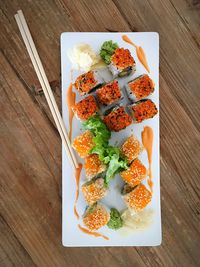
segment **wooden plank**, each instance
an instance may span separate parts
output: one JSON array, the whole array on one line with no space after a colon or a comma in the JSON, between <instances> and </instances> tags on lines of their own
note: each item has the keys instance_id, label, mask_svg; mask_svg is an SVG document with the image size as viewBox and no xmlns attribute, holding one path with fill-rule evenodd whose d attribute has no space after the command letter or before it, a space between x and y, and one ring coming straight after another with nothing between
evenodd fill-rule
<instances>
[{"instance_id":1,"label":"wooden plank","mask_svg":"<svg viewBox=\"0 0 200 267\"><path fill-rule=\"evenodd\" d=\"M43 94L38 94L40 87L38 80L36 76L22 40L14 18L15 11L21 8L24 10L29 26L43 63L46 72L50 82L55 81L59 84L60 82L60 75L59 40L61 32L66 31L70 31L74 28L70 26L70 22L68 18L61 7L56 14L57 6L53 1L48 9L49 1L36 2L32 2L21 1L21 3L14 2L7 6L8 2L2 1L1 5L0 22L2 26L1 29L1 48L4 55L10 63L17 74L20 80L24 83L25 87L30 95L54 126L53 121L45 100ZM60 87L56 86L53 86L57 102L60 107ZM41 27L44 30L38 31ZM59 29L58 31L57 25L59 25Z\"/></svg>"},{"instance_id":2,"label":"wooden plank","mask_svg":"<svg viewBox=\"0 0 200 267\"><path fill-rule=\"evenodd\" d=\"M125 20L124 21L115 5L113 5L112 1L108 0L101 1L101 0L94 1L90 0L85 0L81 1L77 0L73 1L67 0L58 0L63 7L66 11L73 19L73 24L76 28L75 27L76 31L83 31L88 32L94 31L98 32L105 31L123 31L130 30ZM111 20L112 17L112 22Z\"/></svg>"},{"instance_id":3,"label":"wooden plank","mask_svg":"<svg viewBox=\"0 0 200 267\"><path fill-rule=\"evenodd\" d=\"M28 117L26 113L26 105L30 105L29 113L31 110L31 100L26 91L20 83L3 57L1 56L0 62L4 67L9 79L7 80L1 76L1 95L0 99L1 105L1 124L0 131L1 149L2 149L0 170L1 182L1 206L1 212L4 217L16 236L32 257L34 262L38 263L47 262L54 263L58 260L52 259L53 255L50 251L44 252L45 248L48 246L49 240L48 236L55 235L55 238L61 238L59 218L60 210L59 186L60 182L60 172L59 167L54 161L55 154L53 150L56 152L55 148L52 149L51 142L56 143L57 136L51 128L45 127L45 120L41 118L41 115L36 108L32 110L32 114ZM50 149L52 153L46 148L46 140L49 140ZM55 218L54 224L50 226L49 222L53 218ZM41 250L38 254L34 256L34 251ZM44 140L41 136L47 134L47 136L43 136ZM58 254L56 258L60 259ZM22 91L24 95L22 99ZM12 90L15 85L15 89Z\"/></svg>"},{"instance_id":4,"label":"wooden plank","mask_svg":"<svg viewBox=\"0 0 200 267\"><path fill-rule=\"evenodd\" d=\"M26 251L21 245L18 240L14 235L13 233L2 217L0 217L0 230L1 234L0 243L0 256L1 254L0 261L0 265L8 267L12 266L16 266L27 267L27 266L32 267L36 266Z\"/></svg>"},{"instance_id":5,"label":"wooden plank","mask_svg":"<svg viewBox=\"0 0 200 267\"><path fill-rule=\"evenodd\" d=\"M199 229L199 196L198 189L200 185L197 179L200 173L200 169L199 165L194 163L194 158L200 159L200 137L199 133L183 108L175 98L171 94L168 86L164 79L160 79L162 89L161 94L161 114L162 118L161 123L161 164L162 207L163 215L163 236L165 241L162 247L168 254L172 256L177 266L198 266L199 262L197 245L199 241L200 234ZM173 106L173 112L171 112L171 106ZM182 120L176 120L179 116ZM190 129L190 133L185 129ZM156 249L159 254L159 248Z\"/></svg>"},{"instance_id":6,"label":"wooden plank","mask_svg":"<svg viewBox=\"0 0 200 267\"><path fill-rule=\"evenodd\" d=\"M49 128L49 122L42 114L39 108L34 104L19 80L15 78L16 75L11 67L6 61L6 59L1 54L0 64L2 68L2 88L6 86L6 92L9 96L10 103L16 111L17 115L25 126L40 153L41 153L49 168L52 173L56 169L60 174L61 164L61 151L60 146L61 142L59 136L57 132L54 128ZM11 78L7 80L5 78L8 73ZM8 124L7 113L4 119ZM33 115L36 109L38 112L36 116ZM48 143L43 142L48 139ZM13 78L16 81L13 84ZM18 89L21 85L21 90Z\"/></svg>"},{"instance_id":7,"label":"wooden plank","mask_svg":"<svg viewBox=\"0 0 200 267\"><path fill-rule=\"evenodd\" d=\"M176 11L178 16L181 18L182 22L185 26L189 32L191 37L194 41L196 44L199 49L200 47L200 36L199 32L200 26L199 22L200 20L200 14L199 10L200 6L200 1L198 0L174 0L170 0L173 6Z\"/></svg>"}]
</instances>

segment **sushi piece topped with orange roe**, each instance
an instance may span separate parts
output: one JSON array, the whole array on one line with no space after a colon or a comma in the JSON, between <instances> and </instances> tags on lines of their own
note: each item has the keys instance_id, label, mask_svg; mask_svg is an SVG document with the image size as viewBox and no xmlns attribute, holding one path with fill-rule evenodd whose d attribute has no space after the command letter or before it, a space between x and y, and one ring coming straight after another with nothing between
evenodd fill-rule
<instances>
[{"instance_id":1,"label":"sushi piece topped with orange roe","mask_svg":"<svg viewBox=\"0 0 200 267\"><path fill-rule=\"evenodd\" d=\"M138 101L148 96L154 92L154 84L151 78L146 74L144 74L129 82L127 84L125 87L129 98L133 101Z\"/></svg>"},{"instance_id":2,"label":"sushi piece topped with orange roe","mask_svg":"<svg viewBox=\"0 0 200 267\"><path fill-rule=\"evenodd\" d=\"M118 132L119 131L126 128L128 126L132 123L132 119L130 115L126 112L124 107L122 106L118 106L111 110L111 111L109 114L104 116L103 120L107 127L112 131Z\"/></svg>"},{"instance_id":3,"label":"sushi piece topped with orange roe","mask_svg":"<svg viewBox=\"0 0 200 267\"><path fill-rule=\"evenodd\" d=\"M73 141L72 146L76 151L81 158L85 158L85 157L89 156L90 152L90 151L95 145L94 141L93 140L93 134L89 131L85 131L84 133L76 137Z\"/></svg>"},{"instance_id":4,"label":"sushi piece topped with orange roe","mask_svg":"<svg viewBox=\"0 0 200 267\"><path fill-rule=\"evenodd\" d=\"M86 73L82 74L79 76L77 78L74 84L74 85L76 89L80 94L82 96L89 93L93 90L99 86L103 83L103 79L101 77L98 73L97 71L89 71Z\"/></svg>"},{"instance_id":5,"label":"sushi piece topped with orange roe","mask_svg":"<svg viewBox=\"0 0 200 267\"><path fill-rule=\"evenodd\" d=\"M122 99L122 94L120 89L119 84L117 80L115 80L105 85L97 90L96 93L99 103L100 103L107 106L117 102L121 99Z\"/></svg>"},{"instance_id":6,"label":"sushi piece topped with orange roe","mask_svg":"<svg viewBox=\"0 0 200 267\"><path fill-rule=\"evenodd\" d=\"M131 186L133 187L137 185L147 176L147 172L146 168L141 162L139 159L135 159L131 164L128 169L121 172L120 174L123 180Z\"/></svg>"},{"instance_id":7,"label":"sushi piece topped with orange roe","mask_svg":"<svg viewBox=\"0 0 200 267\"><path fill-rule=\"evenodd\" d=\"M89 207L88 207L84 215L83 216L83 222L87 228L91 230L92 231L97 230L106 225L108 222L110 218L110 214L109 213L103 205L96 203Z\"/></svg>"},{"instance_id":8,"label":"sushi piece topped with orange roe","mask_svg":"<svg viewBox=\"0 0 200 267\"><path fill-rule=\"evenodd\" d=\"M92 154L85 158L85 160L84 167L86 175L87 178L90 179L103 172L106 170L106 165L100 160L98 155L96 154Z\"/></svg>"},{"instance_id":9,"label":"sushi piece topped with orange roe","mask_svg":"<svg viewBox=\"0 0 200 267\"><path fill-rule=\"evenodd\" d=\"M140 211L142 210L148 205L152 198L152 193L142 184L137 185L132 191L124 195L123 198L131 213L131 214L135 214Z\"/></svg>"},{"instance_id":10,"label":"sushi piece topped with orange roe","mask_svg":"<svg viewBox=\"0 0 200 267\"><path fill-rule=\"evenodd\" d=\"M122 155L124 155L124 156L128 161L130 163L139 156L143 149L143 147L140 143L134 136L135 135L132 135L128 137L122 145L121 148Z\"/></svg>"},{"instance_id":11,"label":"sushi piece topped with orange roe","mask_svg":"<svg viewBox=\"0 0 200 267\"><path fill-rule=\"evenodd\" d=\"M112 73L114 77L118 77L116 76L122 77L131 74L135 69L135 61L130 52L128 49L121 48L117 48L111 57L111 64L110 62L109 68Z\"/></svg>"},{"instance_id":12,"label":"sushi piece topped with orange roe","mask_svg":"<svg viewBox=\"0 0 200 267\"><path fill-rule=\"evenodd\" d=\"M149 119L154 117L158 112L157 108L153 101L149 99L145 100L142 100L137 102L130 106L129 105L129 110L130 110L134 121L137 123L139 123L146 119Z\"/></svg>"},{"instance_id":13,"label":"sushi piece topped with orange roe","mask_svg":"<svg viewBox=\"0 0 200 267\"><path fill-rule=\"evenodd\" d=\"M132 56L131 55L130 51L127 49L121 48L117 48L111 58L112 63L120 69L123 69L127 67L133 66L133 65L135 62Z\"/></svg>"},{"instance_id":14,"label":"sushi piece topped with orange roe","mask_svg":"<svg viewBox=\"0 0 200 267\"><path fill-rule=\"evenodd\" d=\"M86 120L97 113L99 109L95 99L94 96L90 95L85 98L74 105L73 110L76 115L79 119L83 121Z\"/></svg>"},{"instance_id":15,"label":"sushi piece topped with orange roe","mask_svg":"<svg viewBox=\"0 0 200 267\"><path fill-rule=\"evenodd\" d=\"M87 182L84 184L83 184L81 189L82 189L83 194L86 201L89 205L93 205L95 203L99 200L101 199L106 195L107 189L104 184L104 179L102 178L98 178L98 179Z\"/></svg>"}]
</instances>

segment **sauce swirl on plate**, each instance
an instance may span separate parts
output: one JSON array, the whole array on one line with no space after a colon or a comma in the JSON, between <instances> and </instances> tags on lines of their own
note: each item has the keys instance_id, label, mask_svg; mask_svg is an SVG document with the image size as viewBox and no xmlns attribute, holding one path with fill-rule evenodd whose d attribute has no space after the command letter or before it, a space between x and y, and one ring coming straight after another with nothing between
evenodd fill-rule
<instances>
[{"instance_id":1,"label":"sauce swirl on plate","mask_svg":"<svg viewBox=\"0 0 200 267\"><path fill-rule=\"evenodd\" d=\"M153 131L151 127L147 126L145 126L143 131L142 132L142 141L143 145L147 152L149 165L149 175L148 184L151 190L152 191L153 191L153 187L152 174L152 156L153 140Z\"/></svg>"},{"instance_id":2,"label":"sauce swirl on plate","mask_svg":"<svg viewBox=\"0 0 200 267\"><path fill-rule=\"evenodd\" d=\"M83 232L90 235L97 237L101 237L105 239L105 240L109 240L109 238L104 235L100 233L91 231L86 228L82 227L79 223L78 225L79 229Z\"/></svg>"},{"instance_id":3,"label":"sauce swirl on plate","mask_svg":"<svg viewBox=\"0 0 200 267\"><path fill-rule=\"evenodd\" d=\"M67 104L69 111L69 138L71 142L72 134L72 125L74 114L74 113L72 109L75 104L76 96L77 95L73 92L72 88L72 84L71 82L67 90Z\"/></svg>"},{"instance_id":4,"label":"sauce swirl on plate","mask_svg":"<svg viewBox=\"0 0 200 267\"><path fill-rule=\"evenodd\" d=\"M80 176L82 168L82 164L80 163L79 162L78 167L75 171L76 185L76 197L74 205L74 213L77 218L78 219L79 219L79 215L77 211L76 206L78 200L79 194L79 190Z\"/></svg>"}]
</instances>

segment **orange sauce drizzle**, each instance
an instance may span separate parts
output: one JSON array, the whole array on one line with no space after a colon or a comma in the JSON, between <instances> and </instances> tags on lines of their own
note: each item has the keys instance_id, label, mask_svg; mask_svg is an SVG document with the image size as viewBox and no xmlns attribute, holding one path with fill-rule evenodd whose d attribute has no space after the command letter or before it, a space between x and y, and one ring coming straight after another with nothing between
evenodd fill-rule
<instances>
[{"instance_id":1,"label":"orange sauce drizzle","mask_svg":"<svg viewBox=\"0 0 200 267\"><path fill-rule=\"evenodd\" d=\"M79 190L80 176L82 168L82 164L80 163L79 162L78 167L75 171L76 187L76 196L74 206L74 213L77 218L78 219L79 219L79 215L77 211L76 206L78 200L79 194Z\"/></svg>"},{"instance_id":2,"label":"orange sauce drizzle","mask_svg":"<svg viewBox=\"0 0 200 267\"><path fill-rule=\"evenodd\" d=\"M137 48L137 45L135 43L134 44L132 40L130 40L130 38L126 35L122 35L122 39L126 42L132 45L136 48Z\"/></svg>"},{"instance_id":3,"label":"orange sauce drizzle","mask_svg":"<svg viewBox=\"0 0 200 267\"><path fill-rule=\"evenodd\" d=\"M140 46L136 48L136 50L138 58L147 71L150 73L150 71L147 61L145 53L142 47Z\"/></svg>"},{"instance_id":4,"label":"orange sauce drizzle","mask_svg":"<svg viewBox=\"0 0 200 267\"><path fill-rule=\"evenodd\" d=\"M131 41L127 35L122 35L122 39L126 42L132 45L136 48L136 52L139 60L141 63L150 74L150 71L147 61L145 53L142 47L141 46L137 46L136 44Z\"/></svg>"},{"instance_id":5,"label":"orange sauce drizzle","mask_svg":"<svg viewBox=\"0 0 200 267\"><path fill-rule=\"evenodd\" d=\"M142 141L143 145L147 152L149 165L149 171L148 176L149 174L148 184L151 190L152 191L153 191L153 187L152 174L152 156L153 140L153 131L151 127L147 126L145 126L143 131L142 132Z\"/></svg>"},{"instance_id":6,"label":"orange sauce drizzle","mask_svg":"<svg viewBox=\"0 0 200 267\"><path fill-rule=\"evenodd\" d=\"M67 104L69 111L69 127L70 125L69 132L69 138L71 142L72 136L72 125L74 114L73 110L72 109L75 104L76 96L77 95L73 92L72 88L72 84L71 82L67 90Z\"/></svg>"},{"instance_id":7,"label":"orange sauce drizzle","mask_svg":"<svg viewBox=\"0 0 200 267\"><path fill-rule=\"evenodd\" d=\"M91 235L97 237L101 237L105 239L105 240L109 240L110 239L106 236L100 233L96 232L90 231L86 228L82 227L79 223L78 225L79 229L83 232L89 235Z\"/></svg>"}]
</instances>

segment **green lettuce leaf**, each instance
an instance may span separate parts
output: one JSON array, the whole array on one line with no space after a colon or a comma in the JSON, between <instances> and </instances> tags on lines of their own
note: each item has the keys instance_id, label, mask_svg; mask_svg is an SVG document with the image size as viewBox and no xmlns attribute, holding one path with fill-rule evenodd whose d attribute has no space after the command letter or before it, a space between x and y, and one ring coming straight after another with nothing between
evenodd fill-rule
<instances>
[{"instance_id":1,"label":"green lettuce leaf","mask_svg":"<svg viewBox=\"0 0 200 267\"><path fill-rule=\"evenodd\" d=\"M94 142L97 144L103 144L107 145L111 136L111 133L103 122L98 114L96 115L91 117L85 122L83 124L84 127L92 132L94 136Z\"/></svg>"},{"instance_id":2,"label":"green lettuce leaf","mask_svg":"<svg viewBox=\"0 0 200 267\"><path fill-rule=\"evenodd\" d=\"M109 165L106 173L105 180L105 184L108 185L111 180L115 175L123 170L128 168L128 161L123 158L122 157L119 148L110 146L107 149L107 160L109 161Z\"/></svg>"},{"instance_id":3,"label":"green lettuce leaf","mask_svg":"<svg viewBox=\"0 0 200 267\"><path fill-rule=\"evenodd\" d=\"M123 170L128 168L128 162L121 156L120 149L116 147L112 146L109 145L109 140L111 136L111 133L101 119L99 115L94 115L96 116L91 117L83 124L85 128L85 129L89 130L93 133L94 137L93 140L95 144L95 146L91 149L90 153L92 154L93 153L98 154L101 161L108 166L104 179L106 187L115 175Z\"/></svg>"}]
</instances>

